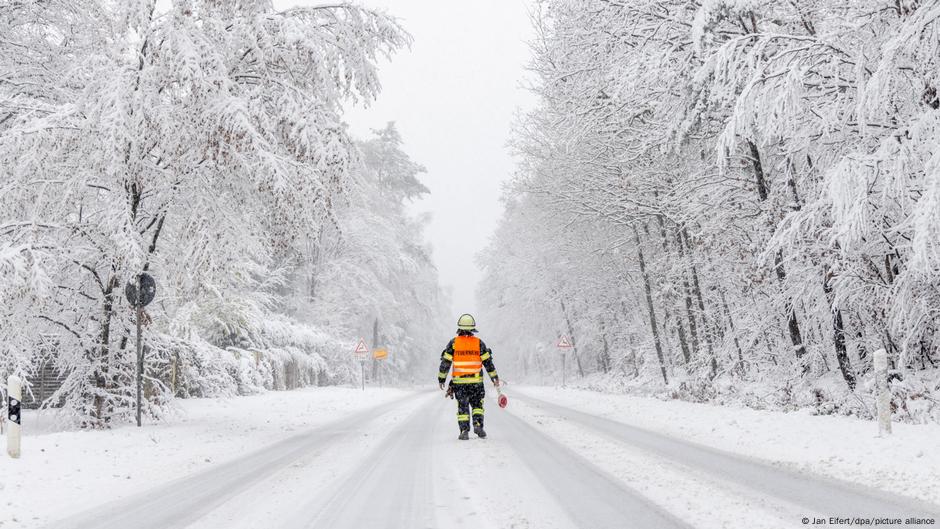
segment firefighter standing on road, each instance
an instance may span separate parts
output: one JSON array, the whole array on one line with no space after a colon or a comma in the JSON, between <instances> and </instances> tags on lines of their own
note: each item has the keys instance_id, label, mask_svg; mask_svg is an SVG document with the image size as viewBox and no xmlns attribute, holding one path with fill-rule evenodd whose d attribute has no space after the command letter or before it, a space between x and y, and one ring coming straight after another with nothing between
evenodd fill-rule
<instances>
[{"instance_id":1,"label":"firefighter standing on road","mask_svg":"<svg viewBox=\"0 0 940 529\"><path fill-rule=\"evenodd\" d=\"M457 418L460 431L458 439L468 440L472 416L473 431L479 438L485 438L486 434L483 428L484 411L483 407L484 389L482 370L485 368L494 386L499 386L499 379L492 358L492 351L478 338L474 335L477 331L474 318L469 314L463 314L458 320L457 336L450 341L442 353L438 378L440 389L445 389L448 368L453 367L450 389L457 401Z\"/></svg>"}]
</instances>

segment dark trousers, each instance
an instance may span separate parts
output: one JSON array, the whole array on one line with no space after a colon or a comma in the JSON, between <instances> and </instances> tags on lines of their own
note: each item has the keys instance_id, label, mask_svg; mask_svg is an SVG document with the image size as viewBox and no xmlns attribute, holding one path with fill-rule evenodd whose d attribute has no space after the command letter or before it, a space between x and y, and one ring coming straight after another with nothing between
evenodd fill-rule
<instances>
[{"instance_id":1,"label":"dark trousers","mask_svg":"<svg viewBox=\"0 0 940 529\"><path fill-rule=\"evenodd\" d=\"M460 431L469 430L471 417L474 425L482 428L484 415L483 402L485 392L483 383L477 384L453 384L454 396L457 402L457 418Z\"/></svg>"}]
</instances>

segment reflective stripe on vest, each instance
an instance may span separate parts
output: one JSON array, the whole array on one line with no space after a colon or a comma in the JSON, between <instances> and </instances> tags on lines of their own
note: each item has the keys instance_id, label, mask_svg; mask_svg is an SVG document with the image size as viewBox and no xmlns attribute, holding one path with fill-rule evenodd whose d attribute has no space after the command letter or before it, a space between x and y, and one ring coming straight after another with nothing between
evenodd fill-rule
<instances>
[{"instance_id":1,"label":"reflective stripe on vest","mask_svg":"<svg viewBox=\"0 0 940 529\"><path fill-rule=\"evenodd\" d=\"M480 346L480 340L472 336L457 336L454 341L453 365L452 376L456 377L468 375L478 375L482 369L482 364Z\"/></svg>"}]
</instances>

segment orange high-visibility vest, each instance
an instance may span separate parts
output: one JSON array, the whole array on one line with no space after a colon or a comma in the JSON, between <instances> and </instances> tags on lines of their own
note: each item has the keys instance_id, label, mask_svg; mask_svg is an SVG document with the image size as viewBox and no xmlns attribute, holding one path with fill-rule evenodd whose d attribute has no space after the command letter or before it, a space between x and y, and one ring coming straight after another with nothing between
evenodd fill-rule
<instances>
[{"instance_id":1,"label":"orange high-visibility vest","mask_svg":"<svg viewBox=\"0 0 940 529\"><path fill-rule=\"evenodd\" d=\"M483 367L481 358L480 339L472 336L457 336L454 341L453 350L452 375L455 377L466 375L475 375L479 374Z\"/></svg>"}]
</instances>

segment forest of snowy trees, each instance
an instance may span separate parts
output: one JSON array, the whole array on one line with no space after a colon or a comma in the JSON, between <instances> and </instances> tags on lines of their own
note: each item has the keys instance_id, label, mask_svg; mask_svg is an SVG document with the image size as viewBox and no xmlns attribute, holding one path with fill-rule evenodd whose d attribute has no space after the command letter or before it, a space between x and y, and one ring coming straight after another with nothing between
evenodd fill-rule
<instances>
[{"instance_id":1,"label":"forest of snowy trees","mask_svg":"<svg viewBox=\"0 0 940 529\"><path fill-rule=\"evenodd\" d=\"M407 203L428 191L417 179L424 169L409 159L393 124L359 140L351 137L342 118L343 105L368 102L379 92L376 61L410 45L410 36L388 15L343 4L275 11L267 1L180 0L158 10L155 1L49 0L0 3L0 379L14 373L29 379L43 366L52 366L65 380L46 405L64 405L66 418L88 427L103 427L134 414L134 312L124 297L124 285L145 270L157 279L157 299L146 311L146 414L159 418L171 396L209 396L357 380L360 373L351 352L359 335L370 340L377 321L380 343L393 351L385 370L408 374L421 344L438 342L445 312L435 270L421 238L422 223L406 214Z\"/></svg>"},{"instance_id":2,"label":"forest of snowy trees","mask_svg":"<svg viewBox=\"0 0 940 529\"><path fill-rule=\"evenodd\" d=\"M480 292L493 341L522 353L514 367L535 381L559 380L561 363L555 344L560 334L572 334L576 348L568 357L568 380L586 376L586 383L687 399L789 409L812 406L820 413L873 414L872 353L883 347L889 355L896 418L909 421L940 420L940 2L929 0L864 0L844 3L819 0L547 0L536 3L531 84L539 104L518 119L512 145L522 164L504 196L506 212L482 262L487 274Z\"/></svg>"},{"instance_id":3,"label":"forest of snowy trees","mask_svg":"<svg viewBox=\"0 0 940 529\"><path fill-rule=\"evenodd\" d=\"M573 337L567 377L592 385L686 399L872 416L873 351L888 351L896 417L907 421L940 420L940 4L931 0L698 0L539 0L533 3L534 40L529 82L539 102L518 118L510 143L520 167L505 189L503 218L480 262L485 272L479 299L488 342L502 350L501 372L537 382L558 383L562 361L554 345L561 334ZM134 414L135 317L123 290L142 271L157 278L157 300L146 309L146 413L159 419L172 397L211 396L353 381L360 375L350 349L360 335L394 351L384 369L408 380L450 329L451 317L421 232L427 220L409 215L408 204L428 192L393 123L365 138L353 138L343 120L344 105L370 103L380 91L376 63L411 45L411 37L387 14L342 3L275 10L269 1L156 0L27 0L0 3L0 380L13 373L31 380L49 367L65 381L44 403L64 407L66 418L87 427L105 427Z\"/></svg>"}]
</instances>

